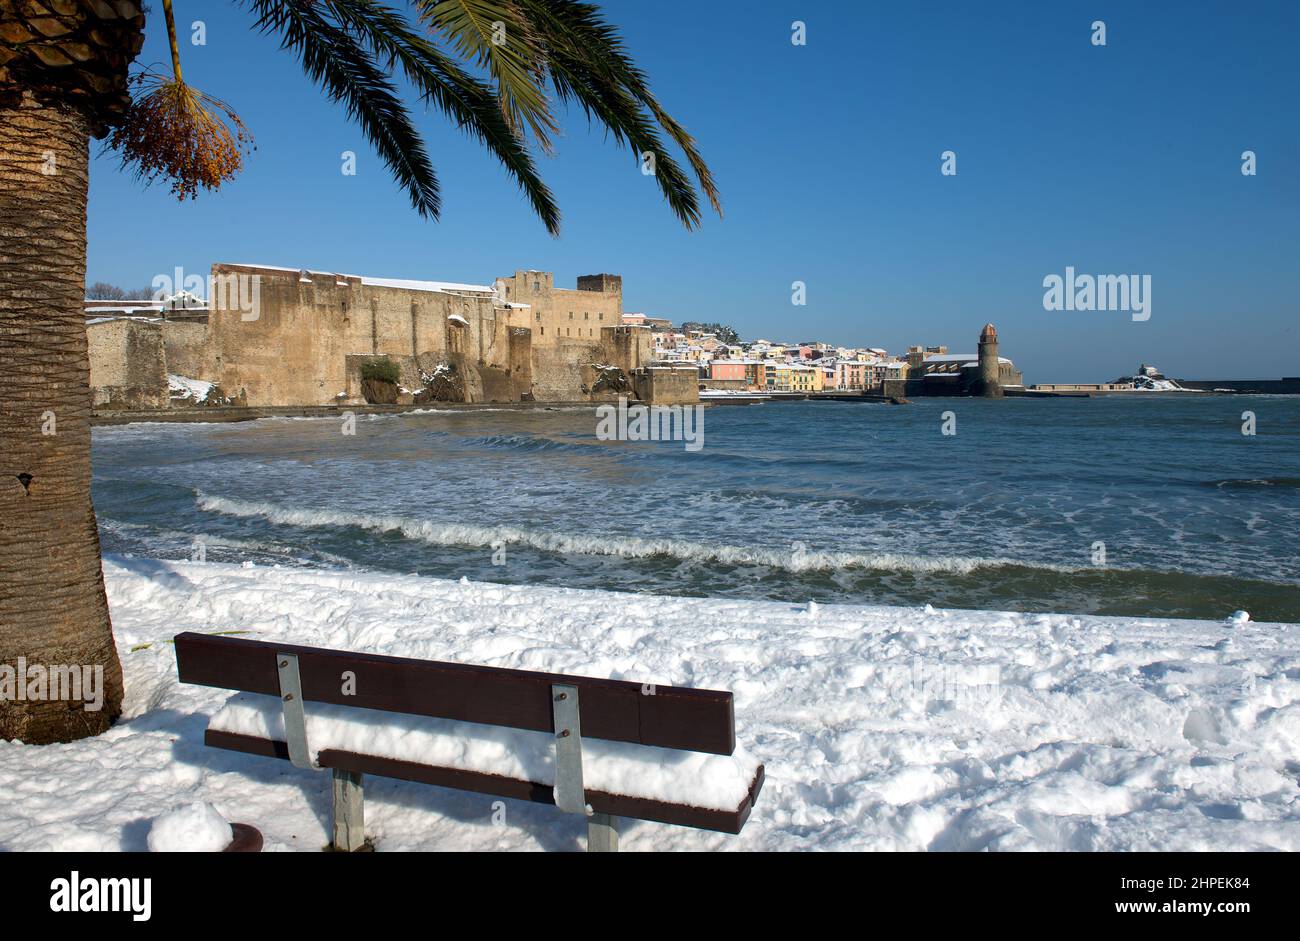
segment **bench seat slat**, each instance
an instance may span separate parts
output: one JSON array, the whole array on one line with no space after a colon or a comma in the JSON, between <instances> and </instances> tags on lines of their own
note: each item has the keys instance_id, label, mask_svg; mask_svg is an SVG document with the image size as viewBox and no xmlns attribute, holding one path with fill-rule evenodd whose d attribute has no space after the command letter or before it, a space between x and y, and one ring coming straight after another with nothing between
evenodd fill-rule
<instances>
[{"instance_id":1,"label":"bench seat slat","mask_svg":"<svg viewBox=\"0 0 1300 941\"><path fill-rule=\"evenodd\" d=\"M664 686L648 690L633 682L338 651L187 632L175 637L179 677L185 683L279 696L279 679L274 657L275 652L294 653L298 658L304 698L309 701L539 731L553 731L551 686L557 682L579 686L583 737L731 756L735 749L733 698L731 692ZM344 695L342 677L346 671L355 675L354 694Z\"/></svg>"},{"instance_id":2,"label":"bench seat slat","mask_svg":"<svg viewBox=\"0 0 1300 941\"><path fill-rule=\"evenodd\" d=\"M481 772L433 766L333 749L322 749L317 758L323 768L344 770L553 805L553 789L549 785ZM594 812L734 834L739 834L753 807L764 780L764 767L759 765L744 801L733 811L704 808L588 790L585 795ZM277 740L213 729L205 732L205 745L250 754L289 760L287 743Z\"/></svg>"}]
</instances>

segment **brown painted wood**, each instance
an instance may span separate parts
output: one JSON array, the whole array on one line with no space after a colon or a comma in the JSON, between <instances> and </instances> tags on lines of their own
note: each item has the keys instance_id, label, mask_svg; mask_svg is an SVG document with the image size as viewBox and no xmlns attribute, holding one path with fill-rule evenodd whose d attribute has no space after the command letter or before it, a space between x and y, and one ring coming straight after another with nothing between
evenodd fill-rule
<instances>
[{"instance_id":1,"label":"brown painted wood","mask_svg":"<svg viewBox=\"0 0 1300 941\"><path fill-rule=\"evenodd\" d=\"M638 683L519 670L338 651L187 632L174 638L181 682L278 696L280 692L275 652L297 654L305 700L532 730L554 732L550 686L558 682L578 686L583 737L726 755L735 749L733 698L730 692L656 685L648 695ZM342 693L344 672L356 674L356 696Z\"/></svg>"},{"instance_id":2,"label":"brown painted wood","mask_svg":"<svg viewBox=\"0 0 1300 941\"><path fill-rule=\"evenodd\" d=\"M249 824L236 823L231 824L233 837L231 843L221 852L230 853L261 853L264 843L263 836L259 830Z\"/></svg>"},{"instance_id":3,"label":"brown painted wood","mask_svg":"<svg viewBox=\"0 0 1300 941\"><path fill-rule=\"evenodd\" d=\"M333 768L516 799L554 804L552 786L491 774L431 766L331 749L320 751L319 762L323 768ZM750 815L764 781L764 768L760 766L746 798L735 811L722 811L588 790L585 797L595 812L735 834L739 833ZM210 729L205 732L205 744L242 753L289 760L287 745L279 741Z\"/></svg>"}]
</instances>

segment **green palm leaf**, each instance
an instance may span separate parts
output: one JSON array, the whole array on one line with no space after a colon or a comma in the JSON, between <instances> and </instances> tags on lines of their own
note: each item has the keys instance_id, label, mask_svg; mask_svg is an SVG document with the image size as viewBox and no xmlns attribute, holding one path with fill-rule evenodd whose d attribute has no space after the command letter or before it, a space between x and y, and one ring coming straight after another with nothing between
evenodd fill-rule
<instances>
[{"instance_id":1,"label":"green palm leaf","mask_svg":"<svg viewBox=\"0 0 1300 941\"><path fill-rule=\"evenodd\" d=\"M441 207L437 177L421 139L391 81L372 56L346 28L322 14L323 5L307 0L246 0L259 15L258 29L280 34L282 48L298 53L307 75L323 87L332 100L342 102L401 185L408 191L414 208L423 216L437 218Z\"/></svg>"},{"instance_id":2,"label":"green palm leaf","mask_svg":"<svg viewBox=\"0 0 1300 941\"><path fill-rule=\"evenodd\" d=\"M537 45L528 19L523 16L515 0L421 0L417 4L421 16L432 29L444 35L461 58L486 68L496 83L503 111L511 127L518 131L526 124L545 152L551 151L551 135L558 131L543 88L545 74L544 57Z\"/></svg>"},{"instance_id":3,"label":"green palm leaf","mask_svg":"<svg viewBox=\"0 0 1300 941\"><path fill-rule=\"evenodd\" d=\"M647 79L626 54L621 38L593 4L574 0L409 0L417 16L380 0L234 0L256 15L256 29L279 36L282 48L296 54L308 76L347 109L422 216L437 218L440 212L440 182L397 83L404 79L428 108L432 105L502 162L550 233L558 235L560 218L555 199L541 179L529 143L532 138L546 151L557 126L550 110L553 100L579 104L589 118L604 125L617 143L656 157L656 181L671 209L689 229L700 225L700 207L695 185L665 143L678 147L712 206L721 213L717 188L692 136L666 112L649 89Z\"/></svg>"},{"instance_id":4,"label":"green palm leaf","mask_svg":"<svg viewBox=\"0 0 1300 941\"><path fill-rule=\"evenodd\" d=\"M553 195L540 178L535 163L524 142L509 126L491 86L467 73L458 61L412 30L408 21L394 9L374 0L324 0L323 4L341 25L354 32L390 70L397 66L425 101L433 104L465 132L485 145L515 179L535 211L553 235L559 233L560 213Z\"/></svg>"},{"instance_id":5,"label":"green palm leaf","mask_svg":"<svg viewBox=\"0 0 1300 941\"><path fill-rule=\"evenodd\" d=\"M552 83L561 101L576 100L589 118L595 117L609 129L617 142L631 145L639 162L642 151L656 154L656 179L669 205L689 229L700 224L697 196L689 179L664 147L657 128L662 128L683 151L712 207L721 215L722 210L717 186L691 135L667 113L649 89L645 75L630 61L617 30L607 23L594 5L576 0L516 0L546 52Z\"/></svg>"}]
</instances>

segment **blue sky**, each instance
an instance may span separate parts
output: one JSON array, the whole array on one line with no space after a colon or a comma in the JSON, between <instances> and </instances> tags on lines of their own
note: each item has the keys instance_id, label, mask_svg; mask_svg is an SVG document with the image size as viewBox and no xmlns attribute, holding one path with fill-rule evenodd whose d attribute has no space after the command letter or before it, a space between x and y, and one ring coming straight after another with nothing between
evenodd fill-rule
<instances>
[{"instance_id":1,"label":"blue sky","mask_svg":"<svg viewBox=\"0 0 1300 941\"><path fill-rule=\"evenodd\" d=\"M213 261L252 262L381 276L485 282L520 267L553 270L561 287L587 272L622 273L626 309L674 319L730 322L743 336L881 346L897 352L913 342L970 350L985 320L998 324L1003 349L1033 381L1096 381L1132 373L1141 360L1188 379L1300 375L1300 133L1294 100L1300 88L1300 4L1167 2L853 3L822 0L707 0L681 7L631 0L603 2L667 108L695 134L721 185L725 217L710 216L696 233L683 230L632 158L571 113L556 155L541 162L564 213L562 236L551 239L491 157L432 112L419 118L443 186L442 222L421 221L340 107L330 104L275 41L251 31L252 18L232 2L175 0L179 25L205 21L207 45L181 45L186 80L235 106L258 140L243 174L220 192L180 204L161 184L145 189L104 154L93 162L90 202L88 279L142 287L178 266L205 275ZM1045 311L1043 278L1068 266L1082 273L1152 275L1151 319L1137 323L1125 312ZM141 65L167 60L160 9L152 15ZM957 153L957 176L940 175L940 153ZM340 153L357 152L358 175L342 176ZM1243 150L1257 152L1258 175L1241 175ZM807 306L791 305L791 283L807 284ZM1106 22L1107 46L1089 42L1094 20ZM806 22L807 45L789 41L794 20Z\"/></svg>"}]
</instances>

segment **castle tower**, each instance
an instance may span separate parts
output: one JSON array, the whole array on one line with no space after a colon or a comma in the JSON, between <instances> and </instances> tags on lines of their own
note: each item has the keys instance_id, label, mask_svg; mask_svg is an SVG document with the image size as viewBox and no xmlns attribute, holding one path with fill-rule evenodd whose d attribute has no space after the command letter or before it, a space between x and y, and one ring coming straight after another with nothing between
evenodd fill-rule
<instances>
[{"instance_id":1,"label":"castle tower","mask_svg":"<svg viewBox=\"0 0 1300 941\"><path fill-rule=\"evenodd\" d=\"M992 323L987 323L981 332L978 344L978 378L973 391L976 395L984 397L1003 397L1003 392L1000 384L999 347L998 338L996 329Z\"/></svg>"},{"instance_id":2,"label":"castle tower","mask_svg":"<svg viewBox=\"0 0 1300 941\"><path fill-rule=\"evenodd\" d=\"M619 294L621 297L622 289L621 276L610 274L596 274L594 275L582 275L577 278L577 290L586 291Z\"/></svg>"}]
</instances>

